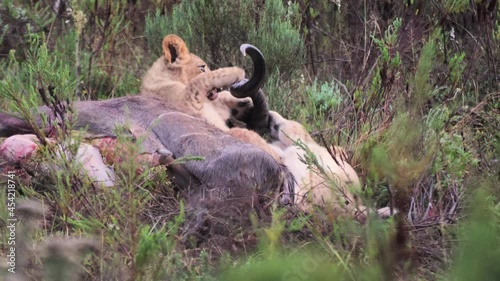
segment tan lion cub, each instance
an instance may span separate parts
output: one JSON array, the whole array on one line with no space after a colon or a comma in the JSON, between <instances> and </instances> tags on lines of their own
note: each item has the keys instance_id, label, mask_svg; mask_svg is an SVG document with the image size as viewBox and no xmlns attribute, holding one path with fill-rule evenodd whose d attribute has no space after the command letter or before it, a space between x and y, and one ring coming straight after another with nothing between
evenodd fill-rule
<instances>
[{"instance_id":1,"label":"tan lion cub","mask_svg":"<svg viewBox=\"0 0 500 281\"><path fill-rule=\"evenodd\" d=\"M294 201L303 211L310 212L313 210L313 206L331 206L336 216L343 214L355 215L359 201L354 197L349 188L360 189L360 181L354 169L346 162L338 157L336 162L326 149L315 142L306 130L300 123L286 119L276 112L270 110L270 123L271 135L275 140L272 145L276 152L279 153L283 162L294 176L297 181L298 185L295 191L295 197ZM311 153L315 155L318 164L328 176L332 183L318 172L315 166L310 167L305 161L307 152L303 149L293 143L298 141L307 147Z\"/></svg>"},{"instance_id":2,"label":"tan lion cub","mask_svg":"<svg viewBox=\"0 0 500 281\"><path fill-rule=\"evenodd\" d=\"M335 216L345 215L352 216L360 222L366 221L367 208L363 206L361 200L353 195L350 190L359 191L360 187L360 180L353 168L346 161L347 157L345 152L342 148L334 146L331 150L335 159L330 154L328 150L315 142L301 123L286 119L276 112L270 110L270 123L271 137L276 140L271 145L280 156L283 163L290 171L298 182L295 192L294 202L304 211L311 212L314 206L331 206ZM310 166L304 162L307 152L302 148L294 144L298 141L307 148L317 159L317 163L323 170L327 177L322 176L314 165ZM379 217L386 218L392 215L389 206L375 210ZM394 215L398 210L393 210Z\"/></svg>"},{"instance_id":3,"label":"tan lion cub","mask_svg":"<svg viewBox=\"0 0 500 281\"><path fill-rule=\"evenodd\" d=\"M229 67L210 71L205 62L197 56L190 53L185 43L180 37L171 34L165 37L162 44L164 54L152 66L147 72L143 79L141 93L159 96L173 104L183 112L200 115L210 123L225 131L229 129L225 122L231 117L240 118L252 109L253 105L251 98L236 98L227 91L217 93L218 89L240 81L246 77L243 69L236 67Z\"/></svg>"}]
</instances>

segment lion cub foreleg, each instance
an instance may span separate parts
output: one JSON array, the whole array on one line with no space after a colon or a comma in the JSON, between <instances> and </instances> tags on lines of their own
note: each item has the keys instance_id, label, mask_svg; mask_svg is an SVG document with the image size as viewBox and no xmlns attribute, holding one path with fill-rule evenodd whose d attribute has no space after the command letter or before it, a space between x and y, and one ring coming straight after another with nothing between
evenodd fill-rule
<instances>
[{"instance_id":1,"label":"lion cub foreleg","mask_svg":"<svg viewBox=\"0 0 500 281\"><path fill-rule=\"evenodd\" d=\"M194 78L186 85L185 92L185 96L187 104L187 108L194 113L200 115L210 123L220 129L225 131L229 130L223 117L217 112L216 105L212 102L218 98L218 93L214 89L224 88L242 80L245 78L245 73L243 69L236 67L228 67L209 72L203 73Z\"/></svg>"},{"instance_id":2,"label":"lion cub foreleg","mask_svg":"<svg viewBox=\"0 0 500 281\"><path fill-rule=\"evenodd\" d=\"M187 96L191 97L191 99L196 101L200 103L203 103L209 100L214 100L217 98L209 98L208 95L212 90L227 87L231 85L244 79L245 77L245 73L243 69L236 67L229 67L225 68L221 68L214 71L203 73L190 80L186 87L185 91Z\"/></svg>"}]
</instances>

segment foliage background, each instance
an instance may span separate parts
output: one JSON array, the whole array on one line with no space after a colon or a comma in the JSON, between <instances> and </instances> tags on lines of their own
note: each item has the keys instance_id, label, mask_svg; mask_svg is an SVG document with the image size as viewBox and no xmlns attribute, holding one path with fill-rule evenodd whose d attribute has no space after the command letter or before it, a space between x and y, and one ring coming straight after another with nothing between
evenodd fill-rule
<instances>
[{"instance_id":1,"label":"foliage background","mask_svg":"<svg viewBox=\"0 0 500 281\"><path fill-rule=\"evenodd\" d=\"M289 280L330 280L334 278L358 280L499 280L500 276L495 262L500 260L500 206L498 202L500 173L500 8L497 0L416 0L400 1L334 0L293 1L263 0L220 1L210 0L174 1L118 0L49 1L5 0L0 3L0 110L12 111L41 104L36 89L55 85L58 96L65 99L102 99L138 93L142 75L159 55L161 38L174 32L185 39L191 51L204 59L211 68L249 64L239 55L238 46L248 42L260 48L266 57L269 72L265 88L271 108L306 125L314 138L348 148L353 165L364 181L363 197L370 207L394 206L401 212L396 219L383 222L373 218L363 227L348 221L333 222L320 214L305 217L293 211L276 211L267 219L251 219L253 225L224 232L229 243L189 241L183 232L187 223L183 207L161 169L147 169L140 176L133 161L115 167L119 176L119 188L96 193L88 183L78 178L78 168L67 164L63 170L53 171L52 184L41 184L40 176L18 172L20 183L19 196L43 201L43 220L27 217L22 243L39 245L40 251L27 246L23 277L29 280L196 280ZM101 249L89 255L80 255L79 250ZM131 144L126 155L133 158L137 153ZM2 227L0 234L4 243L8 232ZM0 160L2 174L9 168ZM0 248L3 253L7 250L5 242ZM81 237L93 237L90 242Z\"/></svg>"}]
</instances>

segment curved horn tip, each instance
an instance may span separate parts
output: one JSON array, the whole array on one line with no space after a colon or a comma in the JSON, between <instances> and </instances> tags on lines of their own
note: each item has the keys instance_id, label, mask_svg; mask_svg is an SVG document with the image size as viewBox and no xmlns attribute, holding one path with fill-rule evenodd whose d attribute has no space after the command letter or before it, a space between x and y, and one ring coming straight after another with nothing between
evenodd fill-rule
<instances>
[{"instance_id":1,"label":"curved horn tip","mask_svg":"<svg viewBox=\"0 0 500 281\"><path fill-rule=\"evenodd\" d=\"M246 56L246 50L249 48L257 49L256 47L250 44L242 44L240 47L240 52L244 55L242 56Z\"/></svg>"}]
</instances>

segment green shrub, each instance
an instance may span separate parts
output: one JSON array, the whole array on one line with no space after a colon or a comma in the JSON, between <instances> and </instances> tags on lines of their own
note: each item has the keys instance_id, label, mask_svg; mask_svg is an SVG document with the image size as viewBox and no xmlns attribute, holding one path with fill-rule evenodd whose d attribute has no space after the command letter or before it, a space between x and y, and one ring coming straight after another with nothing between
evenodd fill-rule
<instances>
[{"instance_id":1,"label":"green shrub","mask_svg":"<svg viewBox=\"0 0 500 281\"><path fill-rule=\"evenodd\" d=\"M270 1L266 1L261 14L261 20L255 29L250 31L248 39L250 43L258 47L265 56L269 70L273 74L277 69L284 76L283 79L290 79L292 74L300 69L304 61L305 52L303 40L299 31L301 15L299 13L298 4L288 1L286 7L281 0L274 0Z\"/></svg>"},{"instance_id":2,"label":"green shrub","mask_svg":"<svg viewBox=\"0 0 500 281\"><path fill-rule=\"evenodd\" d=\"M499 184L495 179L490 183L486 180L481 183L482 187L476 190L473 194L469 207L470 216L466 220L462 222L458 245L458 248L454 255L455 257L451 271L448 277L441 280L455 280L459 281L474 280L500 280L500 267L497 266L500 259L500 205L498 205L498 199L490 195L490 191L487 187Z\"/></svg>"},{"instance_id":3,"label":"green shrub","mask_svg":"<svg viewBox=\"0 0 500 281\"><path fill-rule=\"evenodd\" d=\"M327 116L328 111L333 111L337 109L342 104L343 100L340 91L340 86L335 81L329 82L324 82L320 84L315 80L312 85L306 87L306 91L313 104L313 108L317 110L317 114L321 116Z\"/></svg>"},{"instance_id":4,"label":"green shrub","mask_svg":"<svg viewBox=\"0 0 500 281\"><path fill-rule=\"evenodd\" d=\"M445 0L444 3L444 8L446 12L447 13L452 14L456 14L465 12L468 7L469 7L470 3L470 1L468 0Z\"/></svg>"},{"instance_id":5,"label":"green shrub","mask_svg":"<svg viewBox=\"0 0 500 281\"><path fill-rule=\"evenodd\" d=\"M255 9L253 0L231 1L196 0L192 1L183 1L174 7L171 15L162 15L158 12L146 18L145 35L149 48L156 57L161 55L161 41L165 35L173 33L184 39L191 52L200 56L212 67L218 68L230 65L241 65L241 62L246 62L241 56L238 49L241 44L248 43L255 45L263 52L270 70L288 74L297 69L303 59L303 45L299 31L300 24L297 6L295 4L285 7L280 0L267 1L260 11Z\"/></svg>"}]
</instances>

